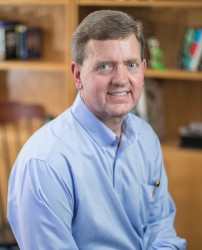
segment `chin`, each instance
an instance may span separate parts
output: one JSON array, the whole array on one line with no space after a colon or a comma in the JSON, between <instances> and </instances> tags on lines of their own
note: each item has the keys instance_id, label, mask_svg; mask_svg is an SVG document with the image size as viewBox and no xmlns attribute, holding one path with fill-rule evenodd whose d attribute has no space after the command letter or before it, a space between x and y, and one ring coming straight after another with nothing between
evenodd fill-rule
<instances>
[{"instance_id":1,"label":"chin","mask_svg":"<svg viewBox=\"0 0 202 250\"><path fill-rule=\"evenodd\" d=\"M125 115L129 113L133 108L134 107L120 107L122 108L118 108L114 109L115 112L113 113L117 113L115 114L122 116L120 115Z\"/></svg>"},{"instance_id":2,"label":"chin","mask_svg":"<svg viewBox=\"0 0 202 250\"><path fill-rule=\"evenodd\" d=\"M111 112L112 116L117 117L122 117L126 115L131 111L129 110L123 110L121 111Z\"/></svg>"}]
</instances>

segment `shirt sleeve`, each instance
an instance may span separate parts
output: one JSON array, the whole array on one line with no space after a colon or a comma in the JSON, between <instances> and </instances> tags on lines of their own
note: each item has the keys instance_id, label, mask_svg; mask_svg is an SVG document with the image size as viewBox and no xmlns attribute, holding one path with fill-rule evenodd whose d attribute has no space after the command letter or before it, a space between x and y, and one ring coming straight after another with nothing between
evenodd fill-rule
<instances>
[{"instance_id":1,"label":"shirt sleeve","mask_svg":"<svg viewBox=\"0 0 202 250\"><path fill-rule=\"evenodd\" d=\"M73 200L72 193L67 183L71 183L71 177L65 176L65 180L50 166L44 161L34 159L27 162L27 163L21 175L16 175L16 167L12 172L9 182L8 203L8 218L13 231L21 250L28 250L67 249L76 250L78 249L72 235L71 228L73 213Z\"/></svg>"},{"instance_id":2,"label":"shirt sleeve","mask_svg":"<svg viewBox=\"0 0 202 250\"><path fill-rule=\"evenodd\" d=\"M175 230L174 226L174 222L176 213L176 208L172 199L168 191L168 184L167 177L164 166L162 154L159 141L157 139L157 154L155 166L159 171L159 175L160 185L156 189L154 195L151 199L152 199L152 204L148 224L146 228L144 240L145 249L151 250L168 249L178 249L182 250L186 249L186 240L178 237Z\"/></svg>"}]
</instances>

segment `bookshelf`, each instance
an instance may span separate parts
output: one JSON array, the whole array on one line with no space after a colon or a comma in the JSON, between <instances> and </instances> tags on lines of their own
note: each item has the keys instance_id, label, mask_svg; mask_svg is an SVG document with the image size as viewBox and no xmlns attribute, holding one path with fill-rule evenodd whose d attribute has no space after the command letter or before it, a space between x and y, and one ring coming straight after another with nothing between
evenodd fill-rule
<instances>
[{"instance_id":1,"label":"bookshelf","mask_svg":"<svg viewBox=\"0 0 202 250\"><path fill-rule=\"evenodd\" d=\"M0 101L18 101L28 103L37 103L42 105L46 108L47 112L56 116L65 110L73 102L76 92L71 75L70 68L70 63L71 59L70 52L70 40L72 31L75 26L74 3L69 0L0 0L0 20L17 20L28 26L39 26L42 30L42 58L38 60L26 60L28 61L12 60L0 61L0 76L1 80L0 91Z\"/></svg>"},{"instance_id":2,"label":"bookshelf","mask_svg":"<svg viewBox=\"0 0 202 250\"><path fill-rule=\"evenodd\" d=\"M178 129L180 125L185 125L190 121L202 121L202 113L199 108L196 110L197 105L202 108L202 103L199 99L195 100L195 96L191 97L189 93L200 91L201 94L202 88L200 82L202 79L202 72L190 72L178 69L178 63L179 53L181 48L185 30L187 26L202 27L201 15L202 7L202 1L172 1L168 0L162 1L145 1L147 0L135 1L130 0L122 1L113 1L99 0L95 1L79 0L77 2L78 18L79 23L86 15L92 11L102 9L113 9L126 11L137 19L143 20L146 24L144 30L146 38L155 35L160 42L160 47L164 53L164 59L166 70L162 71L153 70L148 68L146 71L145 76L147 78L157 79L160 83L165 96L164 100L165 118L164 116L166 135L168 138L172 136L178 137ZM175 98L183 105L185 110L194 110L194 112L185 113L177 107L174 109L172 102L176 103ZM176 110L177 115L173 115L173 113L167 112L167 110ZM179 92L182 87L184 95ZM190 101L187 101L188 96Z\"/></svg>"},{"instance_id":3,"label":"bookshelf","mask_svg":"<svg viewBox=\"0 0 202 250\"><path fill-rule=\"evenodd\" d=\"M166 95L173 99L173 83L177 86L180 81L185 81L185 85L187 96L192 87L202 80L202 72L197 72L193 73L177 69L177 60L184 34L184 30L187 25L197 26L201 25L201 19L202 1L149 1L145 0L137 1L128 0L124 1L109 0L97 0L93 1L81 0L3 0L0 1L0 19L8 20L12 20L14 15L16 20L18 20L29 25L39 25L44 32L43 37L43 55L42 59L34 61L18 61L12 60L0 62L0 76L2 79L0 100L12 100L28 102L37 101L46 107L47 111L57 115L73 103L76 92L70 70L70 40L73 30L86 14L94 10L102 8L120 9L127 12L132 15L143 20L147 20L151 25L146 32L152 31L158 38L162 49L165 52L165 57L166 71L160 71L147 69L145 77L157 79L162 82L162 88L166 89ZM188 120L179 120L176 126L167 126L172 123L172 117L166 116L166 129L168 137L177 134L177 128ZM189 120L202 120L202 115L198 114L196 119L190 113ZM45 93L39 92L40 97L36 98L37 92L33 95L33 89L42 89ZM33 83L31 79L36 76L41 76L41 81ZM169 109L170 101L164 103L165 109ZM55 90L53 95L46 95L51 89ZM19 95L18 89L22 87L24 85L23 92ZM169 81L172 82L170 89L167 87ZM170 41L172 41L172 49L170 49ZM18 76L22 72L23 78ZM195 86L201 92L201 88ZM161 25L159 25L159 20L161 20ZM52 104L57 102L57 106ZM16 79L14 80L16 73Z\"/></svg>"}]
</instances>

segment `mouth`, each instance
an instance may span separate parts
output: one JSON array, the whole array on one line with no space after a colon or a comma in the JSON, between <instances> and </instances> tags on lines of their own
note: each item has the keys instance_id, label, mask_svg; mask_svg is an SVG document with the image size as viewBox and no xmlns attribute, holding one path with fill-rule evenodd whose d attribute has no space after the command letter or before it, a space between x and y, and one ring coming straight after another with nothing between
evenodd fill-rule
<instances>
[{"instance_id":1,"label":"mouth","mask_svg":"<svg viewBox=\"0 0 202 250\"><path fill-rule=\"evenodd\" d=\"M115 93L117 92L113 93L108 92L107 94L111 95L112 96L119 96L117 97L121 96L125 96L130 92L127 91L123 91L125 92L119 92Z\"/></svg>"}]
</instances>

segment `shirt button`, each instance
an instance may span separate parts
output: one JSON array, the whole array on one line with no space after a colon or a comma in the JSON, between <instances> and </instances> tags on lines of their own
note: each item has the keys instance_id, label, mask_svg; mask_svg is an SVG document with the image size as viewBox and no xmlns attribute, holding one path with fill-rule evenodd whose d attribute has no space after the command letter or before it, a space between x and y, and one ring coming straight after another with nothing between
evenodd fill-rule
<instances>
[{"instance_id":1,"label":"shirt button","mask_svg":"<svg viewBox=\"0 0 202 250\"><path fill-rule=\"evenodd\" d=\"M106 152L106 148L104 147L102 147L103 154L104 153Z\"/></svg>"}]
</instances>

